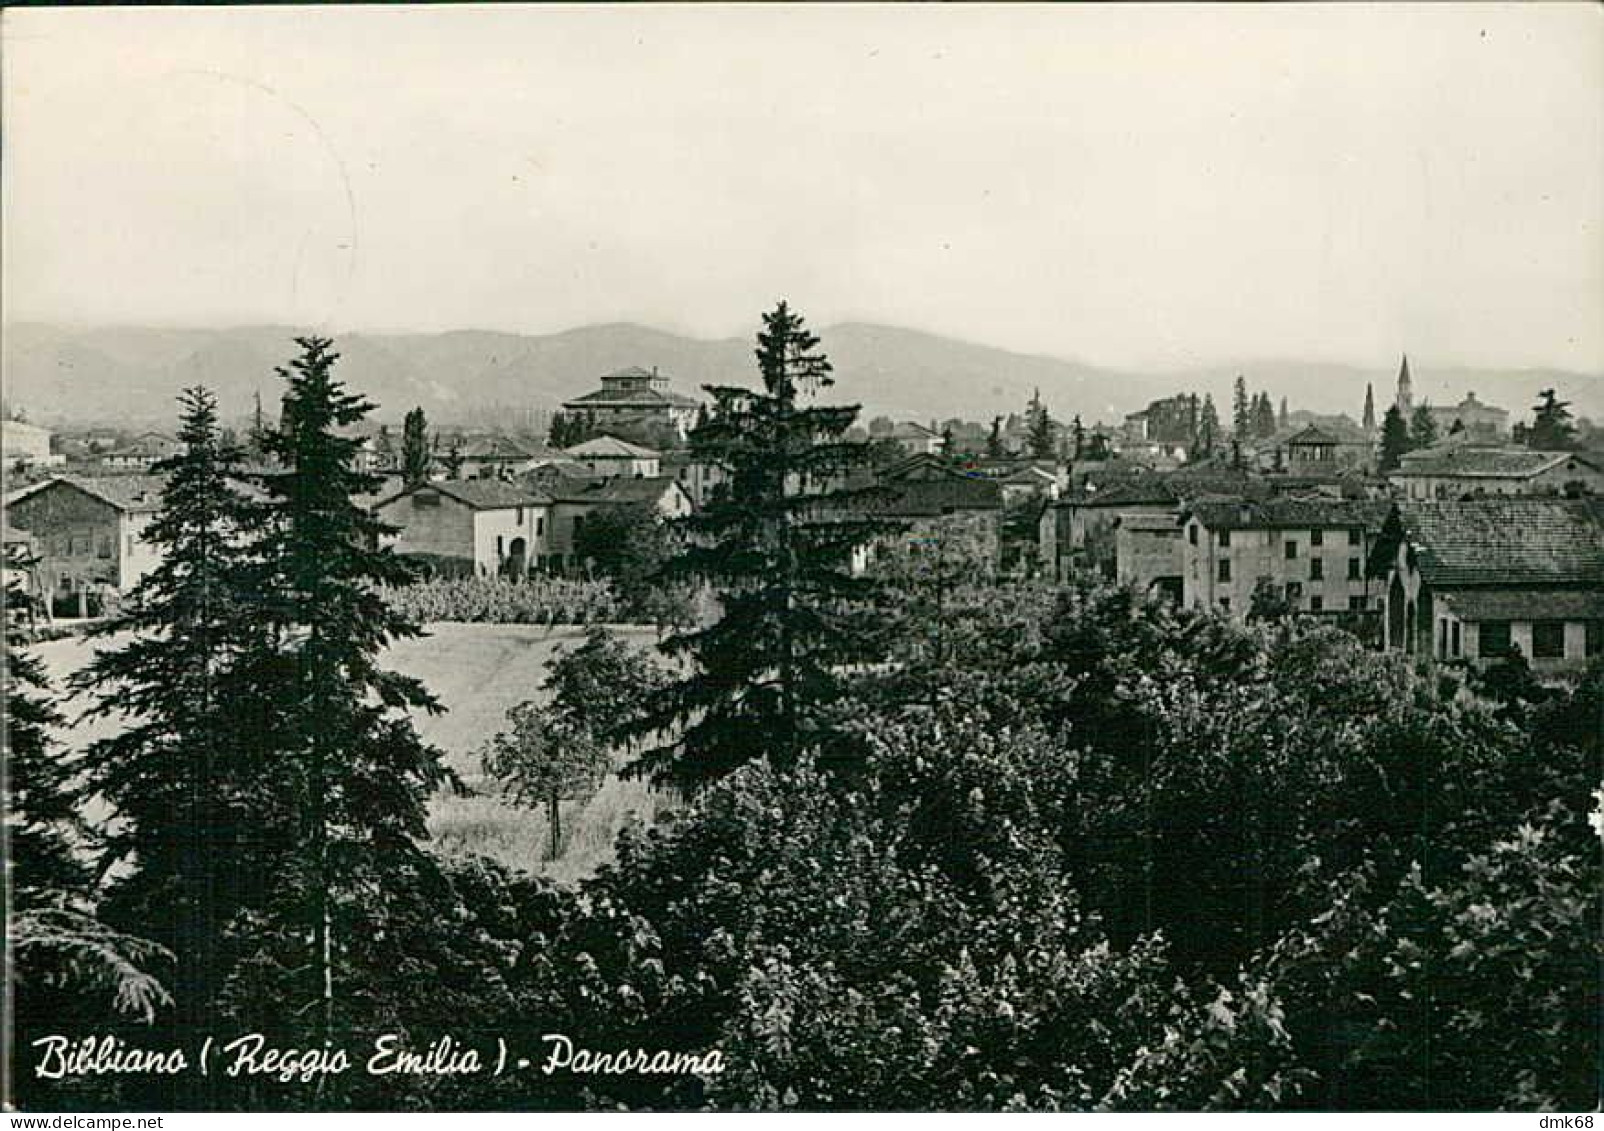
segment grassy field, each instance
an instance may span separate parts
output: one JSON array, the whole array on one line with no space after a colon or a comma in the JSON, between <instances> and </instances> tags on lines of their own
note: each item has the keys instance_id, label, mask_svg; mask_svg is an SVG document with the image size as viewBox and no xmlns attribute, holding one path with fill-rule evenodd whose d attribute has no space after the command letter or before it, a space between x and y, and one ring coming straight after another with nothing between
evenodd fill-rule
<instances>
[{"instance_id":1,"label":"grassy field","mask_svg":"<svg viewBox=\"0 0 1604 1131\"><path fill-rule=\"evenodd\" d=\"M473 792L467 797L441 795L430 803L430 831L437 847L444 852L484 854L512 866L569 881L589 873L611 856L615 835L633 815L649 822L669 801L640 783L610 778L599 793L586 804L564 805L564 854L556 861L545 860L549 834L544 812L513 807L500 799L479 768L478 748L504 724L505 711L526 699L540 699L546 666L558 648L575 647L583 637L582 627L490 624L434 624L425 638L398 643L387 656L387 666L422 679L448 709L444 715L417 719L422 736L445 751L447 760ZM89 645L78 637L35 645L57 688L89 658ZM57 735L70 750L115 730L116 723L99 720L91 723L72 722ZM655 638L652 629L624 627L617 632L633 644L646 644ZM84 704L69 702L64 713L72 720Z\"/></svg>"}]
</instances>

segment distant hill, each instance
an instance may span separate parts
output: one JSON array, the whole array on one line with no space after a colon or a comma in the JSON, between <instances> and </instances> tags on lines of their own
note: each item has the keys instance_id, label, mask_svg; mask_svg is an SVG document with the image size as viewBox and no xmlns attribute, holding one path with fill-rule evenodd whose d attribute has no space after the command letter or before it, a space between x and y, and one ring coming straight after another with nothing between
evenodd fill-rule
<instances>
[{"instance_id":1,"label":"distant hill","mask_svg":"<svg viewBox=\"0 0 1604 1131\"><path fill-rule=\"evenodd\" d=\"M1073 360L1013 352L918 331L866 323L844 323L817 331L836 369L835 399L862 403L866 417L880 414L923 421L957 416L982 421L1020 409L1038 387L1056 418L1113 421L1159 397L1185 390L1211 394L1228 419L1231 383L1240 371L1251 388L1310 412L1360 415L1366 382L1373 382L1379 412L1391 401L1396 361L1372 369L1292 360L1252 360L1175 372L1121 372ZM629 365L656 366L684 392L706 384L746 384L755 380L750 339L697 339L621 322L536 336L473 330L423 334L336 334L341 377L380 406L377 418L396 422L414 404L440 423L484 423L551 408L596 386L599 375ZM201 383L217 391L225 416L244 416L258 390L269 414L276 413L278 381L273 371L294 353L292 328L269 326L204 329L61 326L19 322L6 327L0 380L6 401L45 423L171 425L174 398L183 387ZM1525 416L1539 389L1556 386L1581 414L1604 419L1604 376L1543 369L1500 371L1432 367L1428 358L1411 358L1417 398L1456 403L1470 389L1483 400Z\"/></svg>"}]
</instances>

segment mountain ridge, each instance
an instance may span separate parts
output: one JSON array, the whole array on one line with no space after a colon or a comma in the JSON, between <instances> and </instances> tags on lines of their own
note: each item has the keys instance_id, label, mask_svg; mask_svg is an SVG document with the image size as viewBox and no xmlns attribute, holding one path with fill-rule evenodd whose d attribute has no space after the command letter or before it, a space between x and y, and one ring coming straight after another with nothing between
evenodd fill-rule
<instances>
[{"instance_id":1,"label":"mountain ridge","mask_svg":"<svg viewBox=\"0 0 1604 1131\"><path fill-rule=\"evenodd\" d=\"M1013 350L927 331L860 321L846 321L816 330L835 368L834 400L861 403L865 414L926 421L958 417L981 421L1019 411L1037 388L1056 418L1114 423L1156 398L1186 391L1212 395L1223 418L1229 415L1232 382L1240 372L1252 391L1267 390L1277 404L1284 395L1292 408L1359 418L1367 382L1373 387L1379 412L1392 400L1397 362L1373 366L1267 357L1150 371L1105 367L1081 360ZM334 334L343 379L379 406L375 419L395 422L415 404L440 423L488 424L533 416L595 386L603 373L629 365L657 366L683 392L711 384L749 385L756 379L750 339L697 338L623 320L539 334L465 328L434 332L352 331ZM173 399L185 385L204 383L217 392L225 418L248 413L257 392L271 407L277 369L293 355L295 330L287 326L251 325L212 329L156 326L78 326L32 321L6 325L0 382L7 403L46 423L124 423L156 426L173 419ZM1556 387L1581 416L1604 417L1604 376L1537 366L1503 369L1431 365L1427 359L1410 358L1417 402L1455 403L1469 391L1523 419L1541 388Z\"/></svg>"}]
</instances>

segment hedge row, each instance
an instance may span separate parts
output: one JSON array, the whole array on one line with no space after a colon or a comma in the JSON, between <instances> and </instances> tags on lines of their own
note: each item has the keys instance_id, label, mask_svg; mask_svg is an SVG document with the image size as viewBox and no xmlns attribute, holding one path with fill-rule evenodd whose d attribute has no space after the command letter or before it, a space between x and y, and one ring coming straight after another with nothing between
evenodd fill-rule
<instances>
[{"instance_id":1,"label":"hedge row","mask_svg":"<svg viewBox=\"0 0 1604 1131\"><path fill-rule=\"evenodd\" d=\"M608 582L534 575L526 580L515 581L503 578L437 578L385 591L390 604L408 618L421 622L445 621L503 623L580 624L618 621L621 607Z\"/></svg>"}]
</instances>

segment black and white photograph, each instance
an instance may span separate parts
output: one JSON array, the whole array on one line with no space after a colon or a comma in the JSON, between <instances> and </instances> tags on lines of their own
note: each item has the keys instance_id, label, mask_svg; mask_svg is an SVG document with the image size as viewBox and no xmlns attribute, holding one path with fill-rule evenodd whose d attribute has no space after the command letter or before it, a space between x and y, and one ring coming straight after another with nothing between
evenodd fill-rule
<instances>
[{"instance_id":1,"label":"black and white photograph","mask_svg":"<svg viewBox=\"0 0 1604 1131\"><path fill-rule=\"evenodd\" d=\"M1604 5L1601 4L536 4L10 7L0 14L0 468L3 475L5 967L0 1099L12 1127L145 1129L241 1113L775 1112L1363 1113L1534 1113L1524 1127L1591 1128L1604 1081Z\"/></svg>"}]
</instances>

